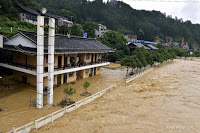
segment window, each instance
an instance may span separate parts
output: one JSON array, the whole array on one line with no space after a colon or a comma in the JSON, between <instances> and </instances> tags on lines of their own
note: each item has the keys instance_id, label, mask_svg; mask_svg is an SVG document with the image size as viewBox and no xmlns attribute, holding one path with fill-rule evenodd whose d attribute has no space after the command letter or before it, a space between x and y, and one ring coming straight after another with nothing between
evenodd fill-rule
<instances>
[{"instance_id":1,"label":"window","mask_svg":"<svg viewBox=\"0 0 200 133\"><path fill-rule=\"evenodd\" d=\"M74 72L70 72L69 75L69 77L74 77Z\"/></svg>"},{"instance_id":2,"label":"window","mask_svg":"<svg viewBox=\"0 0 200 133\"><path fill-rule=\"evenodd\" d=\"M89 71L89 69L86 69L85 72L85 73L88 77Z\"/></svg>"},{"instance_id":3,"label":"window","mask_svg":"<svg viewBox=\"0 0 200 133\"><path fill-rule=\"evenodd\" d=\"M86 60L89 60L90 58L90 54L87 54L86 56Z\"/></svg>"},{"instance_id":4,"label":"window","mask_svg":"<svg viewBox=\"0 0 200 133\"><path fill-rule=\"evenodd\" d=\"M101 59L101 54L98 54L98 59Z\"/></svg>"},{"instance_id":5,"label":"window","mask_svg":"<svg viewBox=\"0 0 200 133\"><path fill-rule=\"evenodd\" d=\"M48 64L48 53L46 56L46 64Z\"/></svg>"}]
</instances>

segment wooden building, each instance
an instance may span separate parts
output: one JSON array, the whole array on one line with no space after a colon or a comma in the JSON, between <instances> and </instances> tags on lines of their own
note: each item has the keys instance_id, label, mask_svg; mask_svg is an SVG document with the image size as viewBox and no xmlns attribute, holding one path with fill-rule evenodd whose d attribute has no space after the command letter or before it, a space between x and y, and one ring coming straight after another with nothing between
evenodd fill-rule
<instances>
[{"instance_id":1,"label":"wooden building","mask_svg":"<svg viewBox=\"0 0 200 133\"><path fill-rule=\"evenodd\" d=\"M114 52L112 49L94 39L89 39L73 37L66 36L60 35L55 35L54 66L54 85L59 85L70 82L75 81L78 79L85 78L96 75L101 73L101 67L109 64L109 62L102 62L102 53ZM5 40L3 44L3 48L0 49L1 54L0 59L0 66L3 67L8 68L13 70L14 79L18 80L31 85L36 86L36 81L37 51L37 33L24 31L20 31L6 40ZM43 87L46 87L48 83L48 43L48 35L46 34L44 38L44 62L43 60L44 68L44 82ZM1 56L6 54L11 56Z\"/></svg>"}]
</instances>

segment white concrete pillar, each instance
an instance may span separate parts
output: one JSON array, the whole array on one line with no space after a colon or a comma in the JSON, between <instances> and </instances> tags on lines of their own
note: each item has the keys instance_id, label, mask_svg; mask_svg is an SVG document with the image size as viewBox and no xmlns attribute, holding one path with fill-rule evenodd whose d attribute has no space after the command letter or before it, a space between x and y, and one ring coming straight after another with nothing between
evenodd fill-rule
<instances>
[{"instance_id":1,"label":"white concrete pillar","mask_svg":"<svg viewBox=\"0 0 200 133\"><path fill-rule=\"evenodd\" d=\"M49 18L49 29L48 44L48 88L47 103L49 104L53 104L53 93L54 77L54 73L53 75L54 69L54 51L55 35L55 19L51 18Z\"/></svg>"},{"instance_id":2,"label":"white concrete pillar","mask_svg":"<svg viewBox=\"0 0 200 133\"><path fill-rule=\"evenodd\" d=\"M43 73L44 66L43 68L44 58L44 28L40 26L44 26L44 16L38 16L37 19L37 108L42 108L43 106L43 74L44 72Z\"/></svg>"}]
</instances>

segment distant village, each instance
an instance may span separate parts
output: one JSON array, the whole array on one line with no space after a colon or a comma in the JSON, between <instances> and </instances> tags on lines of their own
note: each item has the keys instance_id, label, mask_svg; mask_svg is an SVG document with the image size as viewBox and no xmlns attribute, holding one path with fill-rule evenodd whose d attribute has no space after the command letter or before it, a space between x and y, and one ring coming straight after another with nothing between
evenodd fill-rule
<instances>
[{"instance_id":1,"label":"distant village","mask_svg":"<svg viewBox=\"0 0 200 133\"><path fill-rule=\"evenodd\" d=\"M166 36L166 37L161 39L159 36L155 36L154 40L147 40L149 41L139 40L137 38L137 34L133 33L123 33L128 42L130 43L130 42L136 46L134 47L138 47L142 46L143 43L145 48L146 48L145 45L147 44L152 45L150 44L155 44L159 43L166 47L172 47L177 46L183 49L189 50L189 44L186 42L184 42L184 38L178 42L174 41L172 37ZM19 14L19 20L31 23L35 25L37 25L37 17L40 13L38 11L19 5L18 5L20 13ZM69 27L70 28L73 24L72 20L69 20L65 17L60 16L48 13L44 14L48 17L51 17L55 19L55 27L59 29L61 26L65 25ZM98 24L98 30L95 31L96 38L103 38L104 35L108 30L106 26L102 24ZM48 24L47 17L45 20L45 25L47 26ZM152 42L156 42L157 43L152 43ZM112 1L114 2L116 0Z\"/></svg>"}]
</instances>

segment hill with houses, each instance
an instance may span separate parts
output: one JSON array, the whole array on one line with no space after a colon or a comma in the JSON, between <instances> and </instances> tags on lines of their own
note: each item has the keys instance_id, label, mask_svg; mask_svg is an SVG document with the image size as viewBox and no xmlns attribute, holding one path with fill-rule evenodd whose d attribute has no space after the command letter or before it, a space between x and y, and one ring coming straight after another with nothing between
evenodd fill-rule
<instances>
[{"instance_id":1,"label":"hill with houses","mask_svg":"<svg viewBox=\"0 0 200 133\"><path fill-rule=\"evenodd\" d=\"M184 37L185 42L188 42L189 46L195 48L199 48L200 44L200 24L192 24L190 20L183 22L182 18L173 18L162 13L158 11L154 11L136 10L131 7L127 4L123 2L114 0L106 2L106 3L101 0L90 1L84 0L34 0L28 1L22 0L24 1L14 0L3 0L0 2L1 6L2 4L0 12L1 16L6 14L6 16L18 18L19 14L18 15L17 4L24 5L22 6L32 8L39 11L42 7L46 7L49 13L58 15L62 16L75 23L83 24L88 21L91 21L102 24L107 26L107 28L122 33L132 33L137 34L139 40L146 40L153 41L154 37L158 36L159 38L164 39L167 37L172 37L174 42L180 42Z\"/></svg>"}]
</instances>

